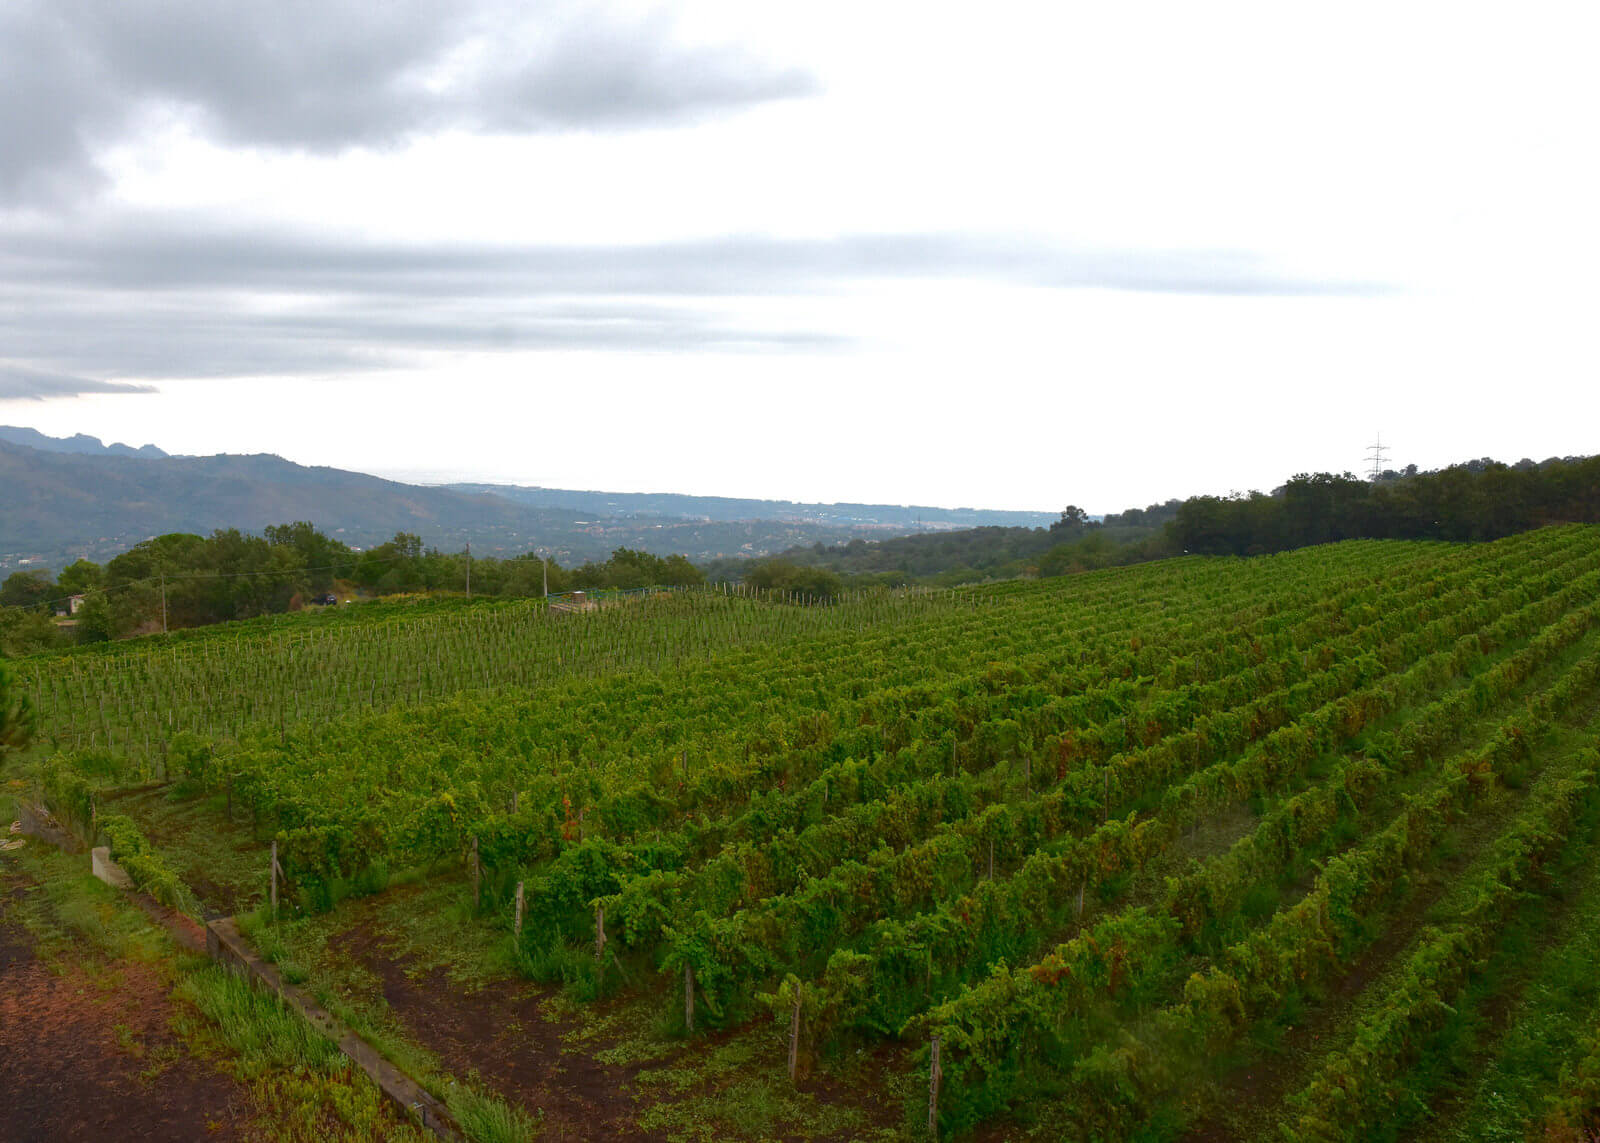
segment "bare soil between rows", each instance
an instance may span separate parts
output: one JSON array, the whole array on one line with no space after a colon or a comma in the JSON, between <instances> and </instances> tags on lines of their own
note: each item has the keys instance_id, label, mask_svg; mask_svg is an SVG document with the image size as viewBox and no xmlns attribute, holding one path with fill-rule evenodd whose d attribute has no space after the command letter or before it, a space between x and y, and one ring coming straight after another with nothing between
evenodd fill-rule
<instances>
[{"instance_id":1,"label":"bare soil between rows","mask_svg":"<svg viewBox=\"0 0 1600 1143\"><path fill-rule=\"evenodd\" d=\"M463 990L438 967L414 976L407 972L410 957L392 957L379 933L357 926L330 939L329 949L365 967L380 981L384 998L414 1040L438 1056L445 1069L459 1077L477 1076L500 1097L542 1119L542 1141L617 1139L664 1142L664 1136L642 1130L637 1123L640 1106L628 1090L639 1068L602 1064L564 1045L560 1029L541 1008L551 990L518 982L499 982L475 991Z\"/></svg>"},{"instance_id":2,"label":"bare soil between rows","mask_svg":"<svg viewBox=\"0 0 1600 1143\"><path fill-rule=\"evenodd\" d=\"M250 1111L249 1093L207 1061L192 1057L170 1027L172 1005L167 984L152 967L127 963L92 970L87 959L50 965L39 957L32 937L7 909L33 889L20 872L0 868L0 1093L0 1140L9 1143L84 1140L241 1140Z\"/></svg>"}]
</instances>

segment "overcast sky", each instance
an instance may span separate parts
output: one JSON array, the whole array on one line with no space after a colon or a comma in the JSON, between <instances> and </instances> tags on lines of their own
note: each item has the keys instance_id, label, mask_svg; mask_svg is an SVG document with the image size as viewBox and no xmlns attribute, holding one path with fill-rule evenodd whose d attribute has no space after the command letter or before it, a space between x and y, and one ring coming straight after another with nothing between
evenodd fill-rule
<instances>
[{"instance_id":1,"label":"overcast sky","mask_svg":"<svg viewBox=\"0 0 1600 1143\"><path fill-rule=\"evenodd\" d=\"M1588 5L739 3L642 5L156 0L0 0L0 422L193 453L255 452L421 480L478 479L581 488L1105 511L1180 495L1271 487L1293 471L1355 469L1380 431L1395 465L1600 452L1595 266L1600 259L1594 116L1600 97Z\"/></svg>"}]
</instances>

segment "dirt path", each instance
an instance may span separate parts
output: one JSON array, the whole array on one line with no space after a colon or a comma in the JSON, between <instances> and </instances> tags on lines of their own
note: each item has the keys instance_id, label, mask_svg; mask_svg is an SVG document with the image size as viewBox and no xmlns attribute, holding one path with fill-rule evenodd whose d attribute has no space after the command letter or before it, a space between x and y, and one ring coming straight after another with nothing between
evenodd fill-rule
<instances>
[{"instance_id":1,"label":"dirt path","mask_svg":"<svg viewBox=\"0 0 1600 1143\"><path fill-rule=\"evenodd\" d=\"M408 958L394 958L383 945L381 937L364 928L352 928L329 941L329 948L363 965L380 980L384 997L413 1039L437 1055L447 1071L461 1078L477 1073L501 1098L543 1118L542 1140L571 1141L599 1139L658 1140L664 1137L641 1130L637 1124L639 1105L627 1090L639 1069L598 1063L585 1053L565 1048L559 1026L548 1019L541 1007L549 990L516 982L500 982L469 993L451 982L444 971L437 968L414 978L406 973Z\"/></svg>"},{"instance_id":2,"label":"dirt path","mask_svg":"<svg viewBox=\"0 0 1600 1143\"><path fill-rule=\"evenodd\" d=\"M86 962L48 965L37 956L33 940L9 910L32 889L20 873L0 867L0 1093L0 1141L239 1139L249 1108L246 1092L206 1061L192 1058L169 1026L171 1007L167 985L153 968L129 963L92 970Z\"/></svg>"}]
</instances>

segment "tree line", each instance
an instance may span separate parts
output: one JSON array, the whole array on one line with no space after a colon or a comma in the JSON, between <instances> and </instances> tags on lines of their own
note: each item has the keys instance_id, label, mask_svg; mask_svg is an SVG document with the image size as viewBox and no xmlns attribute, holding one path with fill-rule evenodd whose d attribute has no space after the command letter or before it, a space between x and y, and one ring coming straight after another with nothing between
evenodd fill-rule
<instances>
[{"instance_id":1,"label":"tree line","mask_svg":"<svg viewBox=\"0 0 1600 1143\"><path fill-rule=\"evenodd\" d=\"M1047 529L987 527L791 549L770 560L719 560L698 568L682 555L664 557L620 547L606 560L566 569L534 552L504 559L443 552L407 532L361 552L303 522L270 526L259 537L228 528L206 537L183 533L154 537L101 565L81 559L59 572L20 570L0 583L0 654L18 655L76 640L90 642L167 628L189 627L289 610L340 585L373 596L420 592L466 592L476 595L526 597L570 591L697 584L712 580L741 580L762 588L827 599L847 588L920 584L944 586L1021 576L1051 576L1142 562L1184 553L1252 555L1353 538L1489 540L1555 522L1600 522L1600 460L1600 456L1503 463L1484 458L1433 471L1386 471L1373 481L1347 473L1300 473L1272 491L1175 499L1094 519L1073 504ZM51 617L72 596L82 596L70 637Z\"/></svg>"},{"instance_id":2,"label":"tree line","mask_svg":"<svg viewBox=\"0 0 1600 1143\"><path fill-rule=\"evenodd\" d=\"M1600 522L1600 457L1572 457L1504 464L1485 457L1431 472L1412 466L1367 480L1351 474L1301 473L1271 491L1176 499L1095 519L1073 504L1047 529L988 527L792 549L742 574L798 583L828 575L847 586L953 585L1022 576L1051 576L1142 562L1182 554L1253 555L1354 538L1491 540L1554 522ZM709 564L712 575L740 575L736 560Z\"/></svg>"},{"instance_id":3,"label":"tree line","mask_svg":"<svg viewBox=\"0 0 1600 1143\"><path fill-rule=\"evenodd\" d=\"M56 574L44 569L17 571L0 583L0 653L13 656L78 642L97 642L134 634L206 625L298 609L325 595L388 596L409 593L468 592L475 596L528 597L578 590L623 589L703 583L705 575L683 555L662 556L620 547L607 560L566 568L533 552L501 559L425 547L416 535L402 532L386 543L359 552L305 522L268 526L259 536L228 528L207 537L178 532L148 539L102 565L81 558ZM56 621L68 613L74 622L69 629Z\"/></svg>"},{"instance_id":4,"label":"tree line","mask_svg":"<svg viewBox=\"0 0 1600 1143\"><path fill-rule=\"evenodd\" d=\"M1298 474L1270 494L1254 492L1226 497L1197 496L1183 502L1167 531L1171 548L1192 553L1249 555L1355 538L1436 539L1455 541L1491 540L1555 522L1600 523L1600 457L1554 458L1538 463L1525 459L1512 466L1485 458L1430 472L1387 472L1372 481L1349 474Z\"/></svg>"}]
</instances>

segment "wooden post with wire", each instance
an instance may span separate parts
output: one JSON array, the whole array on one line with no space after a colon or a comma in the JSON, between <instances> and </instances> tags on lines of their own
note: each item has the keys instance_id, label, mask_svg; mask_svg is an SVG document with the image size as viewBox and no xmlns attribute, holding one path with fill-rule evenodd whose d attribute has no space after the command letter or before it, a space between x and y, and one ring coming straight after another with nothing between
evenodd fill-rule
<instances>
[{"instance_id":1,"label":"wooden post with wire","mask_svg":"<svg viewBox=\"0 0 1600 1143\"><path fill-rule=\"evenodd\" d=\"M479 850L478 839L475 834L472 839L470 858L471 876L472 880L475 910L481 906L481 870L479 858Z\"/></svg>"},{"instance_id":2,"label":"wooden post with wire","mask_svg":"<svg viewBox=\"0 0 1600 1143\"><path fill-rule=\"evenodd\" d=\"M515 896L515 908L514 933L519 939L522 931L525 905L524 882L519 880L516 887Z\"/></svg>"},{"instance_id":3,"label":"wooden post with wire","mask_svg":"<svg viewBox=\"0 0 1600 1143\"><path fill-rule=\"evenodd\" d=\"M938 1134L937 1117L938 1100L942 1076L942 1070L940 1060L940 1040L937 1034L931 1037L928 1131L931 1137L936 1139Z\"/></svg>"},{"instance_id":4,"label":"wooden post with wire","mask_svg":"<svg viewBox=\"0 0 1600 1143\"><path fill-rule=\"evenodd\" d=\"M685 962L684 971L684 991L685 1021L687 1033L692 1034L694 1029L694 980L692 966Z\"/></svg>"},{"instance_id":5,"label":"wooden post with wire","mask_svg":"<svg viewBox=\"0 0 1600 1143\"><path fill-rule=\"evenodd\" d=\"M792 1014L788 1060L788 1074L791 1082L796 1081L801 1018L801 996L797 989Z\"/></svg>"},{"instance_id":6,"label":"wooden post with wire","mask_svg":"<svg viewBox=\"0 0 1600 1143\"><path fill-rule=\"evenodd\" d=\"M280 871L277 853L277 843L275 839L271 842L270 869L270 904L273 922L277 922L278 914L278 903L279 893L278 886Z\"/></svg>"}]
</instances>

